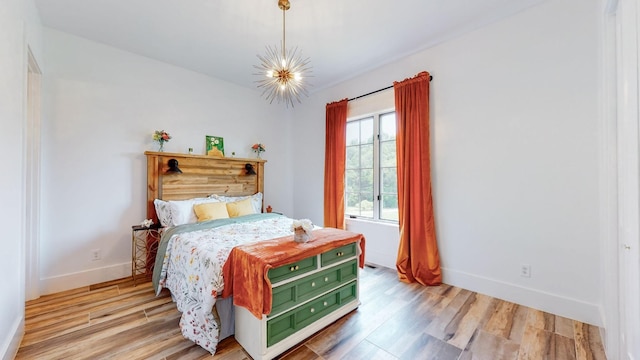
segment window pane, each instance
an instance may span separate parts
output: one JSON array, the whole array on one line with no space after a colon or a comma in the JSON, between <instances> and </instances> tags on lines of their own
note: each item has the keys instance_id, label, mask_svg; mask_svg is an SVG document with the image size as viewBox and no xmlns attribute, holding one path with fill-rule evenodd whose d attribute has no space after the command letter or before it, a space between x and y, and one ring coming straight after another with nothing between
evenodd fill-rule
<instances>
[{"instance_id":1,"label":"window pane","mask_svg":"<svg viewBox=\"0 0 640 360\"><path fill-rule=\"evenodd\" d=\"M359 193L346 193L346 197L345 202L346 200L345 213L348 215L360 215L359 205L360 201L359 200Z\"/></svg>"},{"instance_id":2,"label":"window pane","mask_svg":"<svg viewBox=\"0 0 640 360\"><path fill-rule=\"evenodd\" d=\"M346 144L347 146L352 145L356 145L360 143L359 137L360 129L360 122L358 121L350 121L352 122L347 122L346 133Z\"/></svg>"},{"instance_id":3,"label":"window pane","mask_svg":"<svg viewBox=\"0 0 640 360\"><path fill-rule=\"evenodd\" d=\"M384 194L381 196L380 213L380 218L386 220L390 220L397 221L399 220L398 215L398 210L397 195L389 194Z\"/></svg>"},{"instance_id":4,"label":"window pane","mask_svg":"<svg viewBox=\"0 0 640 360\"><path fill-rule=\"evenodd\" d=\"M397 194L397 183L396 168L382 168L381 171L381 185L382 193L388 193Z\"/></svg>"},{"instance_id":5,"label":"window pane","mask_svg":"<svg viewBox=\"0 0 640 360\"><path fill-rule=\"evenodd\" d=\"M360 196L361 201L360 204L360 211L361 209L360 215L364 217L374 218L373 217L373 194L371 193L361 193Z\"/></svg>"},{"instance_id":6,"label":"window pane","mask_svg":"<svg viewBox=\"0 0 640 360\"><path fill-rule=\"evenodd\" d=\"M362 145L360 148L360 167L363 168L373 168L374 164L373 148L373 144L368 144L366 145Z\"/></svg>"},{"instance_id":7,"label":"window pane","mask_svg":"<svg viewBox=\"0 0 640 360\"><path fill-rule=\"evenodd\" d=\"M359 168L360 162L360 156L359 158L360 151L360 147L358 146L348 146L346 149L346 169L354 169Z\"/></svg>"},{"instance_id":8,"label":"window pane","mask_svg":"<svg viewBox=\"0 0 640 360\"><path fill-rule=\"evenodd\" d=\"M373 170L371 169L362 169L360 173L360 191L363 193L367 193L371 194L371 197L373 197L373 188L374 181Z\"/></svg>"},{"instance_id":9,"label":"window pane","mask_svg":"<svg viewBox=\"0 0 640 360\"><path fill-rule=\"evenodd\" d=\"M395 141L386 141L380 143L380 166L385 167L396 167L396 145Z\"/></svg>"},{"instance_id":10,"label":"window pane","mask_svg":"<svg viewBox=\"0 0 640 360\"><path fill-rule=\"evenodd\" d=\"M345 190L348 192L352 192L356 193L361 191L360 188L360 171L358 170L346 170L345 173Z\"/></svg>"},{"instance_id":11,"label":"window pane","mask_svg":"<svg viewBox=\"0 0 640 360\"><path fill-rule=\"evenodd\" d=\"M373 144L374 137L373 124L373 118L368 118L360 121L361 127L360 132L361 130L361 134L360 139L361 143Z\"/></svg>"},{"instance_id":12,"label":"window pane","mask_svg":"<svg viewBox=\"0 0 640 360\"><path fill-rule=\"evenodd\" d=\"M359 193L348 193L348 195L346 199L347 205L347 207L351 207L358 208L359 204Z\"/></svg>"},{"instance_id":13,"label":"window pane","mask_svg":"<svg viewBox=\"0 0 640 360\"><path fill-rule=\"evenodd\" d=\"M396 139L396 121L395 112L380 115L380 137L381 141Z\"/></svg>"}]
</instances>

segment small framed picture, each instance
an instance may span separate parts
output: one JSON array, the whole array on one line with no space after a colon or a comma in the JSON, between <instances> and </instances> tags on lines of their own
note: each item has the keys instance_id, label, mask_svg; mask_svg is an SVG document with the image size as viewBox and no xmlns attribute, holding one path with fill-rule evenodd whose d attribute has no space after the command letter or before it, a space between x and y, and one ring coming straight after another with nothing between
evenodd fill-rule
<instances>
[{"instance_id":1,"label":"small framed picture","mask_svg":"<svg viewBox=\"0 0 640 360\"><path fill-rule=\"evenodd\" d=\"M207 135L205 139L206 143L206 155L211 156L220 157L224 157L224 141L222 137L214 136Z\"/></svg>"}]
</instances>

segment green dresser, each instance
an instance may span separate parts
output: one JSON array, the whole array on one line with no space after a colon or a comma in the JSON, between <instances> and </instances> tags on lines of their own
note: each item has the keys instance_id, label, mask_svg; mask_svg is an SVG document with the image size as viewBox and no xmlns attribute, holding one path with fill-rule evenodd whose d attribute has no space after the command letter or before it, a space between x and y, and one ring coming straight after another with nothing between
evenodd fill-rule
<instances>
[{"instance_id":1,"label":"green dresser","mask_svg":"<svg viewBox=\"0 0 640 360\"><path fill-rule=\"evenodd\" d=\"M358 293L358 243L351 243L299 261L271 269L268 274L272 284L272 309L270 314L258 319L243 307L235 307L235 338L254 359L271 359L310 336L359 306Z\"/></svg>"}]
</instances>

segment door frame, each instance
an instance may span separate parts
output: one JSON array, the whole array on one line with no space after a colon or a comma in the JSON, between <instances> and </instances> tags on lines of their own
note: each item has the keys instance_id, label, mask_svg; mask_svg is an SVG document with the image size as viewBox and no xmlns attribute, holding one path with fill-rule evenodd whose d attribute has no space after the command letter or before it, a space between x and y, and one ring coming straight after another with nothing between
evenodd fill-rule
<instances>
[{"instance_id":1,"label":"door frame","mask_svg":"<svg viewBox=\"0 0 640 360\"><path fill-rule=\"evenodd\" d=\"M25 246L25 300L37 299L40 295L40 271L39 267L40 231L41 171L41 103L42 73L37 61L30 48L28 47L27 62L26 107L24 133L24 178L25 182L24 193L24 202L25 220L24 224Z\"/></svg>"},{"instance_id":2,"label":"door frame","mask_svg":"<svg viewBox=\"0 0 640 360\"><path fill-rule=\"evenodd\" d=\"M603 283L603 302L606 321L606 335L607 355L611 358L633 360L640 360L640 288L640 70L639 53L640 49L640 0L605 0L605 17L610 16L605 22L603 48L604 85L603 122L610 122L610 128L615 128L615 137L611 138L608 149L614 164L611 186L608 190L614 189L612 197L602 206L611 208L608 226L613 227L614 231L603 237L605 251Z\"/></svg>"}]
</instances>

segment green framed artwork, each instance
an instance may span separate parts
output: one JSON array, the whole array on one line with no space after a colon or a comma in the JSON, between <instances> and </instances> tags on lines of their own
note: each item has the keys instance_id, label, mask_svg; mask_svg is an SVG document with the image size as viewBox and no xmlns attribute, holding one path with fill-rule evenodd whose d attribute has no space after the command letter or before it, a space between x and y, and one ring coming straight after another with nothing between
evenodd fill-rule
<instances>
[{"instance_id":1,"label":"green framed artwork","mask_svg":"<svg viewBox=\"0 0 640 360\"><path fill-rule=\"evenodd\" d=\"M224 141L222 137L214 136L207 135L205 140L206 142L206 155L220 157L224 157Z\"/></svg>"}]
</instances>

